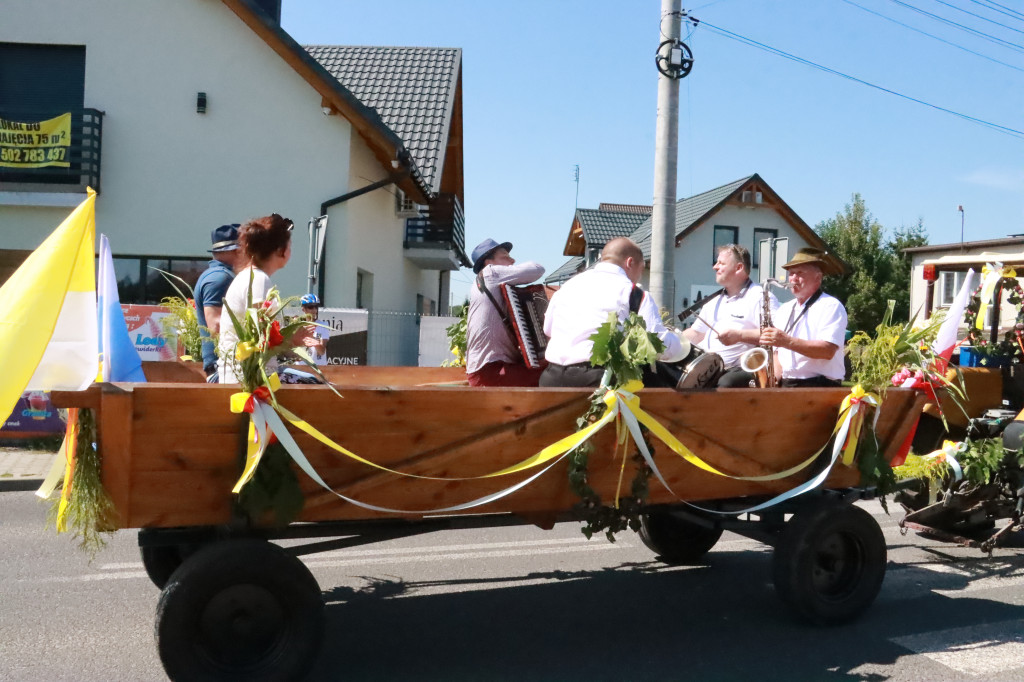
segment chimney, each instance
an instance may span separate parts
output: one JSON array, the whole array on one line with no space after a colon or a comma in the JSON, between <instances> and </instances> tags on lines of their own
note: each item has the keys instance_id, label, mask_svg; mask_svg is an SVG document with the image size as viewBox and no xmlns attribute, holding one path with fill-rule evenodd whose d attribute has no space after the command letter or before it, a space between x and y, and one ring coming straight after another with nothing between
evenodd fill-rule
<instances>
[{"instance_id":1,"label":"chimney","mask_svg":"<svg viewBox=\"0 0 1024 682\"><path fill-rule=\"evenodd\" d=\"M253 3L275 22L276 24L280 25L281 13L281 0L253 0Z\"/></svg>"}]
</instances>

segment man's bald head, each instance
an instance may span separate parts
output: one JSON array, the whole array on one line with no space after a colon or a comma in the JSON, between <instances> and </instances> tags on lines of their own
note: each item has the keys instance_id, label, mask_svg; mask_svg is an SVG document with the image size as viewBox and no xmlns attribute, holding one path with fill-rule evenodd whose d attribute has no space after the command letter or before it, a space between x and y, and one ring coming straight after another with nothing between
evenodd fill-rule
<instances>
[{"instance_id":1,"label":"man's bald head","mask_svg":"<svg viewBox=\"0 0 1024 682\"><path fill-rule=\"evenodd\" d=\"M609 262L619 266L624 270L632 282L637 283L642 275L644 268L644 259L642 251L636 243L624 236L610 240L602 249L601 262Z\"/></svg>"}]
</instances>

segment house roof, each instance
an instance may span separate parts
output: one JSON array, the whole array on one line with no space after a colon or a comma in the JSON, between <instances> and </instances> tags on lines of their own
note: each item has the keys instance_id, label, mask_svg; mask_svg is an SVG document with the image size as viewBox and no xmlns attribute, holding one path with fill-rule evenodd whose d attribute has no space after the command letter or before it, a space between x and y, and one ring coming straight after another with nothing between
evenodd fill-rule
<instances>
[{"instance_id":1,"label":"house roof","mask_svg":"<svg viewBox=\"0 0 1024 682\"><path fill-rule=\"evenodd\" d=\"M561 283L569 279L576 274L584 263L584 258L577 256L571 258L565 263L554 271L547 277L543 280L547 284L556 284Z\"/></svg>"},{"instance_id":2,"label":"house roof","mask_svg":"<svg viewBox=\"0 0 1024 682\"><path fill-rule=\"evenodd\" d=\"M634 213L644 215L651 215L653 207L649 205L617 204L601 202L598 210L622 213Z\"/></svg>"},{"instance_id":3,"label":"house roof","mask_svg":"<svg viewBox=\"0 0 1024 682\"><path fill-rule=\"evenodd\" d=\"M576 216L583 231L584 238L588 246L602 246L613 238L631 235L646 218L647 214L635 212L624 212L596 209L577 209Z\"/></svg>"},{"instance_id":4,"label":"house roof","mask_svg":"<svg viewBox=\"0 0 1024 682\"><path fill-rule=\"evenodd\" d=\"M749 199L743 199L740 194L748 190L761 198L754 200L754 205L771 205L786 220L806 243L827 251L827 244L786 203L757 173L693 196L677 201L675 220L675 243L677 247L686 236L701 226L705 220L727 203L740 202L744 205L751 205ZM651 252L651 236L653 215L642 223L630 237L642 248L645 258L649 259ZM849 273L849 265L839 260L844 273Z\"/></svg>"},{"instance_id":5,"label":"house roof","mask_svg":"<svg viewBox=\"0 0 1024 682\"><path fill-rule=\"evenodd\" d=\"M390 172L393 160L398 162L400 168L396 173L396 183L418 203L428 203L432 190L402 138L386 124L376 110L365 104L305 50L254 0L220 0L232 11L255 33L321 95L323 108L343 115L362 136L382 166Z\"/></svg>"},{"instance_id":6,"label":"house roof","mask_svg":"<svg viewBox=\"0 0 1024 682\"><path fill-rule=\"evenodd\" d=\"M926 245L915 247L910 247L903 249L903 253L914 254L919 254L935 252L947 252L962 249L978 249L993 248L1007 246L1024 245L1024 236L1013 235L1009 237L996 239L964 242L960 242L949 244Z\"/></svg>"},{"instance_id":7,"label":"house roof","mask_svg":"<svg viewBox=\"0 0 1024 682\"><path fill-rule=\"evenodd\" d=\"M722 204L742 187L754 178L755 174L676 202L675 233L677 238ZM630 236L642 248L646 260L651 257L651 246L652 216L646 218Z\"/></svg>"},{"instance_id":8,"label":"house roof","mask_svg":"<svg viewBox=\"0 0 1024 682\"><path fill-rule=\"evenodd\" d=\"M434 193L439 193L447 143L452 122L461 68L461 48L389 47L308 45L303 48L361 102L374 110L388 127L397 134L413 157L426 185Z\"/></svg>"}]
</instances>

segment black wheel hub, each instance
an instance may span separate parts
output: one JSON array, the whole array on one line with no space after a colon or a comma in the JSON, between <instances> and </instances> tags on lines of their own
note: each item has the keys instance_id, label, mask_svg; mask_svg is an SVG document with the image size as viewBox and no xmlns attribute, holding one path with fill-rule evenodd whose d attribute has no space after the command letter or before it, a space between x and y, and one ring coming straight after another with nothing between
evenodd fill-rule
<instances>
[{"instance_id":1,"label":"black wheel hub","mask_svg":"<svg viewBox=\"0 0 1024 682\"><path fill-rule=\"evenodd\" d=\"M199 624L200 634L197 638L205 656L216 665L234 668L244 667L258 663L271 655L286 638L288 625L281 605L273 594L263 586L252 584L239 584L225 588L213 596L203 610Z\"/></svg>"},{"instance_id":2,"label":"black wheel hub","mask_svg":"<svg viewBox=\"0 0 1024 682\"><path fill-rule=\"evenodd\" d=\"M857 539L850 534L839 532L834 532L824 538L814 556L811 578L815 591L824 598L838 600L845 598L857 585L856 577L864 570L864 551Z\"/></svg>"}]
</instances>

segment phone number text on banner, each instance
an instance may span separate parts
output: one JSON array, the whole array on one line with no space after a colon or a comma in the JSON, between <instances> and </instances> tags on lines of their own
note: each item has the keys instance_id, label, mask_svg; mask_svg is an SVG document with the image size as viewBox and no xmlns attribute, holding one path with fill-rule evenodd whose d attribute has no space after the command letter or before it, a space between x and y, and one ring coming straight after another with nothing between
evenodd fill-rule
<instances>
[{"instance_id":1,"label":"phone number text on banner","mask_svg":"<svg viewBox=\"0 0 1024 682\"><path fill-rule=\"evenodd\" d=\"M37 168L51 166L70 167L68 152L71 140L71 113L66 113L42 122L19 122L0 118L0 166L19 168Z\"/></svg>"}]
</instances>

